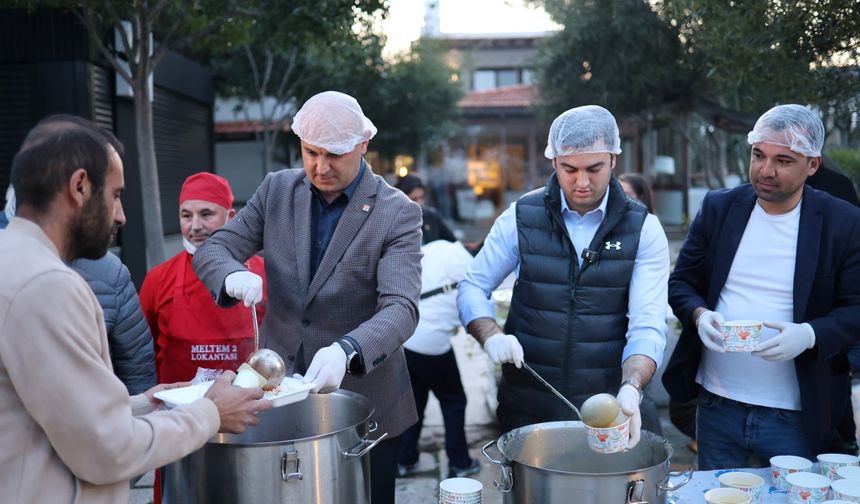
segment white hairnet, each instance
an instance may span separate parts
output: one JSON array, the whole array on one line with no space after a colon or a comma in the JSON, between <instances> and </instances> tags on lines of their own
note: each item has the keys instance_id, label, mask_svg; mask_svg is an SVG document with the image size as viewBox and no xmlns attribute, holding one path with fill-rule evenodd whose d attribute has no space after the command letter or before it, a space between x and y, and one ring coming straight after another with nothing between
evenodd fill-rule
<instances>
[{"instance_id":1,"label":"white hairnet","mask_svg":"<svg viewBox=\"0 0 860 504\"><path fill-rule=\"evenodd\" d=\"M334 91L326 91L309 98L293 118L292 129L296 135L304 141L329 152L338 155L350 152L360 143L371 139L378 130L364 114L358 102L352 97L346 94Z\"/></svg>"},{"instance_id":2,"label":"white hairnet","mask_svg":"<svg viewBox=\"0 0 860 504\"><path fill-rule=\"evenodd\" d=\"M803 106L794 104L775 106L769 110L758 119L753 129L748 135L747 141L750 146L759 143L768 143L786 147L793 151L808 157L820 157L824 141L825 132L823 124L817 113Z\"/></svg>"},{"instance_id":3,"label":"white hairnet","mask_svg":"<svg viewBox=\"0 0 860 504\"><path fill-rule=\"evenodd\" d=\"M619 129L613 115L607 110L599 106L590 105L570 109L563 113L554 120L550 128L545 156L550 159L560 156L589 153L596 153L605 152L615 154L621 154Z\"/></svg>"}]
</instances>

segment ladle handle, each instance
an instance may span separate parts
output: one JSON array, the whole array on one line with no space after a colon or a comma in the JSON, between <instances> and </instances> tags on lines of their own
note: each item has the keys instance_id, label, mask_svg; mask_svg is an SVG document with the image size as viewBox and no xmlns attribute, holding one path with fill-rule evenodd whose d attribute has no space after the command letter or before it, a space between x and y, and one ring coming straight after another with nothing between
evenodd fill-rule
<instances>
[{"instance_id":1,"label":"ladle handle","mask_svg":"<svg viewBox=\"0 0 860 504\"><path fill-rule=\"evenodd\" d=\"M525 362L522 362L522 367L528 371L562 401L570 408L574 411L579 419L582 420L582 417L577 407L573 404L558 391L548 382L544 379Z\"/></svg>"},{"instance_id":2,"label":"ladle handle","mask_svg":"<svg viewBox=\"0 0 860 504\"><path fill-rule=\"evenodd\" d=\"M251 305L252 316L254 331L254 351L259 350L259 330L257 314L256 309L256 303Z\"/></svg>"}]
</instances>

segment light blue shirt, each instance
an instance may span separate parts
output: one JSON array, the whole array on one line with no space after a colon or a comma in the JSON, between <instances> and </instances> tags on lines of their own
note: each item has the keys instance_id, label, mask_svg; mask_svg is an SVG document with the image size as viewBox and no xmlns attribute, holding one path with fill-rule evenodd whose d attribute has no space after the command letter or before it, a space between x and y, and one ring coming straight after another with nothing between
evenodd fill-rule
<instances>
[{"instance_id":1,"label":"light blue shirt","mask_svg":"<svg viewBox=\"0 0 860 504\"><path fill-rule=\"evenodd\" d=\"M640 236L640 241L629 287L627 343L623 351L622 362L632 355L644 355L654 360L658 367L662 364L667 332L666 315L668 281L670 264L667 238L656 216L649 214L644 221ZM495 318L495 308L489 296L511 272L519 274L519 252L515 202L498 217L485 240L484 246L474 260L465 278L458 286L458 303L460 319L464 327L477 318L486 317ZM561 198L561 211L569 237L578 254L577 260L582 264L581 252L589 246L606 213L608 189L598 207L583 215L569 208L562 191Z\"/></svg>"}]
</instances>

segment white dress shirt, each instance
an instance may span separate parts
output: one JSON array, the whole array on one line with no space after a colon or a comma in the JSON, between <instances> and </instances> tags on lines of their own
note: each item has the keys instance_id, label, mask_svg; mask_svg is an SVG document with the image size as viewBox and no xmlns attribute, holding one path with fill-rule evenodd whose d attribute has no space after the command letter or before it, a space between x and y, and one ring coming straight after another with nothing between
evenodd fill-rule
<instances>
[{"instance_id":1,"label":"white dress shirt","mask_svg":"<svg viewBox=\"0 0 860 504\"><path fill-rule=\"evenodd\" d=\"M669 271L669 252L667 239L657 217L649 213L644 222L640 236L640 241L629 287L627 343L623 351L622 362L632 355L645 355L661 366L666 340L666 322L667 290ZM475 259L458 290L458 303L461 323L466 326L475 319L483 317L495 318L495 308L489 298L492 291L512 272L519 274L519 250L515 202L495 220L481 251ZM561 211L569 237L578 254L576 258L581 266L582 260L580 253L589 246L606 213L608 189L598 207L582 215L568 207L566 199L561 191Z\"/></svg>"},{"instance_id":2,"label":"white dress shirt","mask_svg":"<svg viewBox=\"0 0 860 504\"><path fill-rule=\"evenodd\" d=\"M791 212L771 216L756 202L743 234L715 310L724 316L725 320L764 320L792 322L794 310L794 278L801 211L800 202ZM767 360L742 352L717 353L703 347L701 364L698 369L696 381L711 393L749 404L792 410L801 410L800 393L794 359L777 362ZM762 331L762 342L779 334L777 330L765 327Z\"/></svg>"}]
</instances>

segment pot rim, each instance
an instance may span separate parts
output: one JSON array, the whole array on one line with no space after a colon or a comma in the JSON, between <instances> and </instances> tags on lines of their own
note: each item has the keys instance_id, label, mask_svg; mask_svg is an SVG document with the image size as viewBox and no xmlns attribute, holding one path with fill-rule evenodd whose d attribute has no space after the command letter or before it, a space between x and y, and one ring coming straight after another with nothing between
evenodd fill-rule
<instances>
[{"instance_id":1,"label":"pot rim","mask_svg":"<svg viewBox=\"0 0 860 504\"><path fill-rule=\"evenodd\" d=\"M514 433L522 433L539 429L570 428L579 428L586 429L585 424L580 421L558 421L556 422L547 422L529 425L515 429L501 435L496 442L497 448L504 458L505 463L509 465L515 464L538 470L556 474L595 477L613 477L634 474L638 472L644 472L664 466L668 469L669 463L673 454L673 449L668 440L649 431L641 431L642 438L649 437L666 448L667 455L665 460L651 466L638 469L634 471L629 471L594 473L589 472L569 471L540 467L513 459L506 452L506 440L512 438Z\"/></svg>"},{"instance_id":2,"label":"pot rim","mask_svg":"<svg viewBox=\"0 0 860 504\"><path fill-rule=\"evenodd\" d=\"M353 429L360 425L369 425L369 422L375 411L374 407L368 398L362 395L348 390L339 389L329 394L318 394L321 395L339 395L353 400L359 403L367 409L368 413L366 417L360 421L349 426L327 433L307 437L287 439L275 441L253 442L228 442L222 440L224 436L231 436L234 434L225 434L219 433L205 442L207 446L242 447L262 447L273 446L317 440L330 437Z\"/></svg>"}]
</instances>

